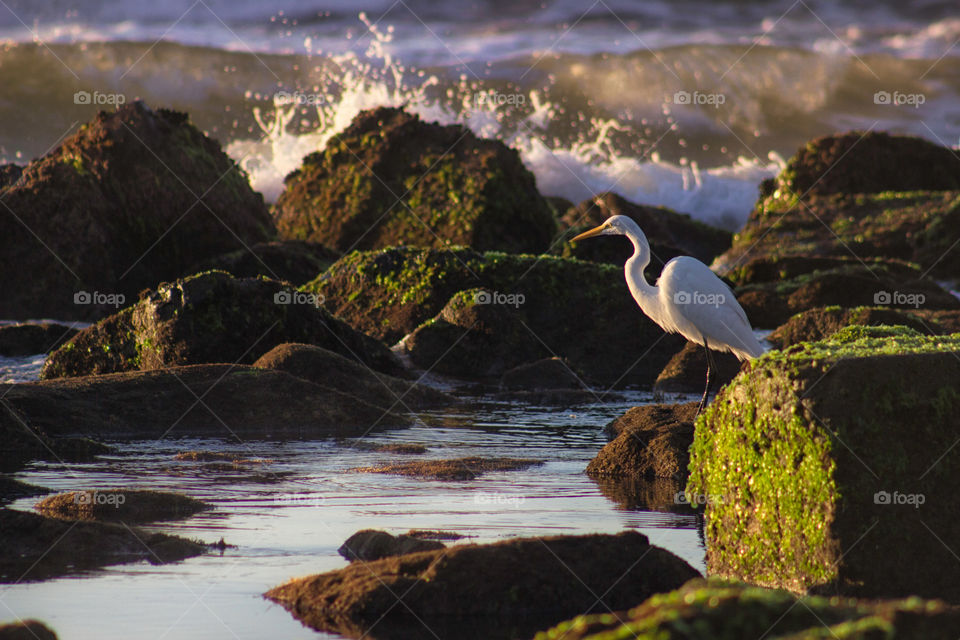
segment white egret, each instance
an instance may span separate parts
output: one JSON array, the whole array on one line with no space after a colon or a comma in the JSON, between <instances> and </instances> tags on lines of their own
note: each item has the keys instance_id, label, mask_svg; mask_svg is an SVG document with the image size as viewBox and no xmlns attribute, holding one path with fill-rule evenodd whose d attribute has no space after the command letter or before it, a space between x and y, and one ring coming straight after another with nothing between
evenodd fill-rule
<instances>
[{"instance_id":1,"label":"white egret","mask_svg":"<svg viewBox=\"0 0 960 640\"><path fill-rule=\"evenodd\" d=\"M753 334L748 318L729 287L703 263L689 256L676 257L665 264L656 286L648 284L643 273L650 261L650 247L644 234L633 219L623 215L614 215L599 226L574 237L571 242L601 235L624 235L633 243L634 253L626 262L624 267L626 282L633 297L645 315L669 333L679 333L693 343L704 346L707 357L706 387L698 409L698 415L705 405L710 389L710 373L715 367L711 350L732 352L741 361L757 357L766 351Z\"/></svg>"}]
</instances>

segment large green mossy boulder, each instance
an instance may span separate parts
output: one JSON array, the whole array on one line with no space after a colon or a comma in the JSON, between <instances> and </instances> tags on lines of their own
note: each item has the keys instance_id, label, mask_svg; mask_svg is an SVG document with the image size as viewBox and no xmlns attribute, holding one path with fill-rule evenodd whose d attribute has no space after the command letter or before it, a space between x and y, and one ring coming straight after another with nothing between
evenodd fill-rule
<instances>
[{"instance_id":1,"label":"large green mossy boulder","mask_svg":"<svg viewBox=\"0 0 960 640\"><path fill-rule=\"evenodd\" d=\"M495 252L481 253L469 249L439 250L393 248L372 252L355 252L344 257L303 290L323 296L327 308L355 328L392 344L407 335L403 345L420 368L465 378L496 377L518 365L554 356L562 357L589 379L608 384L651 384L659 372L684 341L679 336L668 336L642 313L630 296L620 267L549 256L514 255Z\"/></svg>"},{"instance_id":2,"label":"large green mossy boulder","mask_svg":"<svg viewBox=\"0 0 960 640\"><path fill-rule=\"evenodd\" d=\"M142 289L182 275L188 267L217 254L241 249L268 239L276 232L261 195L253 191L243 170L223 152L218 143L197 129L185 114L163 109L153 110L136 101L111 113L103 112L41 158L29 163L15 179L12 171L0 190L0 274L0 318L31 318L96 319L115 311L117 301L131 303Z\"/></svg>"},{"instance_id":3,"label":"large green mossy boulder","mask_svg":"<svg viewBox=\"0 0 960 640\"><path fill-rule=\"evenodd\" d=\"M574 618L536 636L534 640L743 640L750 639L785 640L844 639L954 640L960 633L960 613L942 602L911 598L900 600L874 601L816 596L797 597L789 592L747 585L715 578L692 580L678 590L654 596L628 612L595 614Z\"/></svg>"},{"instance_id":4,"label":"large green mossy boulder","mask_svg":"<svg viewBox=\"0 0 960 640\"><path fill-rule=\"evenodd\" d=\"M706 503L707 562L710 573L797 591L873 596L918 595L960 601L960 565L952 548L960 537L960 449L956 448L960 432L960 334L925 337L905 327L852 327L844 328L827 341L801 344L762 356L724 388L699 419L691 455L687 493Z\"/></svg>"},{"instance_id":5,"label":"large green mossy boulder","mask_svg":"<svg viewBox=\"0 0 960 640\"><path fill-rule=\"evenodd\" d=\"M357 331L318 306L319 299L297 291L288 283L260 278L236 278L222 271L210 271L160 285L156 290L144 292L137 303L86 328L48 357L41 374L43 379L138 370L162 369L169 366L208 363L250 364L279 344L293 342L321 346L379 371L396 373L402 369L396 358L378 341Z\"/></svg>"},{"instance_id":6,"label":"large green mossy boulder","mask_svg":"<svg viewBox=\"0 0 960 640\"><path fill-rule=\"evenodd\" d=\"M360 113L342 133L332 138L324 150L306 156L301 167L285 178L285 189L275 205L274 216L282 238L317 241L338 250L371 249L400 244L429 247L442 247L457 244L490 251L537 252L546 250L557 228L550 206L537 190L533 174L525 168L517 152L496 140L481 139L462 126L427 123L399 108L382 107Z\"/></svg>"},{"instance_id":7,"label":"large green mossy boulder","mask_svg":"<svg viewBox=\"0 0 960 640\"><path fill-rule=\"evenodd\" d=\"M903 310L874 306L862 306L853 308L837 306L828 306L813 309L796 314L766 337L767 341L780 349L802 342L826 340L842 328L853 325L871 326L890 325L902 325L926 335L939 335L952 332L945 329L931 312L926 310Z\"/></svg>"}]
</instances>

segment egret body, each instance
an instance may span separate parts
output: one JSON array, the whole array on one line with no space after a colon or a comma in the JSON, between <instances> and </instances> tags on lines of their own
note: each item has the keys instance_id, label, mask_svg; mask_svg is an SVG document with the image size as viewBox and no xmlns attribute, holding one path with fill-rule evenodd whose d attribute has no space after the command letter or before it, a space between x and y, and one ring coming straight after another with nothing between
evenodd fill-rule
<instances>
[{"instance_id":1,"label":"egret body","mask_svg":"<svg viewBox=\"0 0 960 640\"><path fill-rule=\"evenodd\" d=\"M711 369L715 369L711 350L731 352L741 361L760 356L765 350L754 335L748 318L729 287L701 261L687 256L676 257L665 264L656 286L648 284L643 273L650 261L650 248L644 233L630 217L615 214L599 226L574 237L573 242L600 235L624 235L633 243L634 253L626 262L624 267L626 282L633 297L645 315L669 333L679 333L693 343L704 346L707 357L706 387L697 414L704 408L709 393Z\"/></svg>"}]
</instances>

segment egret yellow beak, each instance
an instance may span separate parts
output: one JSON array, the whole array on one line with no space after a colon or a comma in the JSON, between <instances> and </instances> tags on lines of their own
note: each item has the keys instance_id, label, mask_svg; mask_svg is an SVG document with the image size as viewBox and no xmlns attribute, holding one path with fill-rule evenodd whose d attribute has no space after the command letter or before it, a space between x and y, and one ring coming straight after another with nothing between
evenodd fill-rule
<instances>
[{"instance_id":1,"label":"egret yellow beak","mask_svg":"<svg viewBox=\"0 0 960 640\"><path fill-rule=\"evenodd\" d=\"M596 236L601 235L606 226L605 224L596 227L578 235L570 240L570 242L577 242L581 240Z\"/></svg>"}]
</instances>

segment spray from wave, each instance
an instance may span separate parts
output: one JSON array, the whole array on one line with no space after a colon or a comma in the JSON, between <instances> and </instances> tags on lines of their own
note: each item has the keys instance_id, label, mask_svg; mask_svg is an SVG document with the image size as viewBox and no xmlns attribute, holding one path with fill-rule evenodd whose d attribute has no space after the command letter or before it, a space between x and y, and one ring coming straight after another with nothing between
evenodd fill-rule
<instances>
[{"instance_id":1,"label":"spray from wave","mask_svg":"<svg viewBox=\"0 0 960 640\"><path fill-rule=\"evenodd\" d=\"M493 85L462 76L454 83L444 83L438 76L405 66L388 52L393 28L381 29L361 13L360 17L372 39L363 55L348 53L325 57L312 87L297 87L270 95L249 92L247 99L268 102L267 108L253 107L253 115L263 135L256 140L233 140L226 150L249 173L253 187L272 203L282 193L284 176L299 166L304 155L323 148L331 138L343 131L360 111L379 106L400 106L428 121L464 125L479 136L499 139L516 149L535 176L541 193L578 202L605 191L614 191L635 202L664 206L692 215L703 222L733 230L741 228L757 196L757 184L776 173L785 165L782 157L771 151L766 161L741 157L731 165L704 169L682 157L675 164L662 159L656 149L658 142L678 128L665 110L667 127L632 149L643 148L642 154L616 143L616 139L637 134L615 118L564 114L564 120L580 121L576 136L557 136L554 125L565 109L547 98L547 91ZM315 56L309 38L303 43L309 56Z\"/></svg>"}]
</instances>

